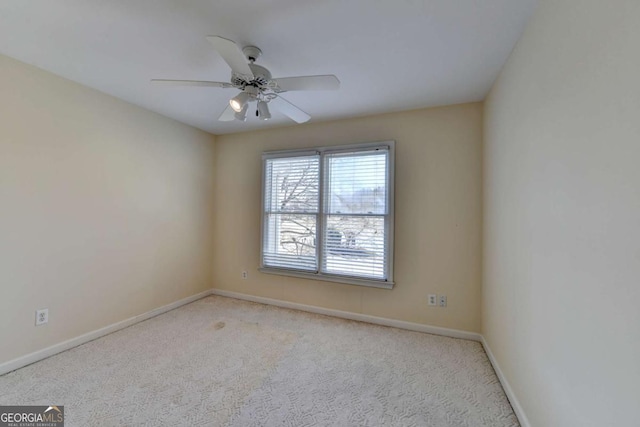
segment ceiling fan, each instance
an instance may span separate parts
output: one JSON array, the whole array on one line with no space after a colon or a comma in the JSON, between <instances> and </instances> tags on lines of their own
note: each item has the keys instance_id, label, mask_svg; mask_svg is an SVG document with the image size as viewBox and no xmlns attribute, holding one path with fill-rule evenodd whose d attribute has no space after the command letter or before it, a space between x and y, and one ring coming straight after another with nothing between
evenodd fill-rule
<instances>
[{"instance_id":1,"label":"ceiling fan","mask_svg":"<svg viewBox=\"0 0 640 427\"><path fill-rule=\"evenodd\" d=\"M267 120L271 118L269 107L274 108L298 123L304 123L310 119L310 115L280 96L282 92L306 90L339 90L340 83L335 75L323 75L273 78L269 70L255 63L262 53L260 49L254 46L247 46L241 49L233 41L217 36L207 36L206 38L230 67L232 71L230 82L154 79L150 81L157 84L188 86L196 86L226 88L235 88L241 90L238 94L229 100L229 104L219 117L219 121L246 120L250 105L255 102L255 115L262 120Z\"/></svg>"}]
</instances>

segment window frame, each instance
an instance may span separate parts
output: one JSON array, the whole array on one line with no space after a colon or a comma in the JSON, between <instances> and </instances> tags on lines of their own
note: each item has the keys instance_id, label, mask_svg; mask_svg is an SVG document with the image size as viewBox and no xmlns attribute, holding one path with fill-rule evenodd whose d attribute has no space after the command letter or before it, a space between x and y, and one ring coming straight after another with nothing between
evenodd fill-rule
<instances>
[{"instance_id":1,"label":"window frame","mask_svg":"<svg viewBox=\"0 0 640 427\"><path fill-rule=\"evenodd\" d=\"M260 227L260 264L259 271L264 273L363 286L390 289L394 288L394 227L395 175L395 140L318 147L295 150L281 150L264 152L262 156L262 167ZM325 158L327 154L358 151L368 151L380 148L387 148L387 214L374 216L383 216L385 220L385 245L387 260L385 267L386 279L363 278L322 272L322 266L324 262L322 251L324 244L324 234L327 217L331 215L325 212L325 203L326 183L324 178L326 165ZM307 271L269 266L264 265L264 248L267 216L266 207L266 182L267 174L266 161L276 158L299 157L307 155L319 155L318 195L319 199L316 228L316 252L317 272Z\"/></svg>"}]
</instances>

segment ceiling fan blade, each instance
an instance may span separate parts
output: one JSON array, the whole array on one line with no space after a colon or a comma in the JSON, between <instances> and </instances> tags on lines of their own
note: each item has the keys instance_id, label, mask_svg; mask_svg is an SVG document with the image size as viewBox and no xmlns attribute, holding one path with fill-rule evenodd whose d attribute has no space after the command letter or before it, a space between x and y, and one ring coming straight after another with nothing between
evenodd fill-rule
<instances>
[{"instance_id":1,"label":"ceiling fan blade","mask_svg":"<svg viewBox=\"0 0 640 427\"><path fill-rule=\"evenodd\" d=\"M253 74L242 51L233 41L217 36L207 36L206 38L212 45L229 66L233 72L251 77L253 77Z\"/></svg>"},{"instance_id":2,"label":"ceiling fan blade","mask_svg":"<svg viewBox=\"0 0 640 427\"><path fill-rule=\"evenodd\" d=\"M218 119L220 121L231 121L235 120L235 112L231 107L229 104L221 114Z\"/></svg>"},{"instance_id":3,"label":"ceiling fan blade","mask_svg":"<svg viewBox=\"0 0 640 427\"><path fill-rule=\"evenodd\" d=\"M270 101L269 105L273 107L290 118L298 123L302 123L306 122L310 119L310 115L305 112L288 101L281 97L277 96Z\"/></svg>"},{"instance_id":4,"label":"ceiling fan blade","mask_svg":"<svg viewBox=\"0 0 640 427\"><path fill-rule=\"evenodd\" d=\"M161 85L176 86L192 86L209 87L230 88L234 86L229 83L208 81L182 80L153 79L152 79L151 82L155 84Z\"/></svg>"},{"instance_id":5,"label":"ceiling fan blade","mask_svg":"<svg viewBox=\"0 0 640 427\"><path fill-rule=\"evenodd\" d=\"M307 90L337 90L340 86L340 82L335 75L318 75L314 76L306 76L292 77L278 78L271 80L277 84L276 92Z\"/></svg>"}]
</instances>

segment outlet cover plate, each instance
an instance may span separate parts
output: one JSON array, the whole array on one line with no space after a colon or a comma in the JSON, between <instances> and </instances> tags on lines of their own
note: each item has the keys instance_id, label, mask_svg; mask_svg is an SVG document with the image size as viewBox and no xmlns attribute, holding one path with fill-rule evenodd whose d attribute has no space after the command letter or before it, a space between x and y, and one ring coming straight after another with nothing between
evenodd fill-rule
<instances>
[{"instance_id":1,"label":"outlet cover plate","mask_svg":"<svg viewBox=\"0 0 640 427\"><path fill-rule=\"evenodd\" d=\"M437 295L435 294L429 294L428 297L428 305L431 306L437 306Z\"/></svg>"},{"instance_id":2,"label":"outlet cover plate","mask_svg":"<svg viewBox=\"0 0 640 427\"><path fill-rule=\"evenodd\" d=\"M446 307L447 305L447 297L445 295L441 295L439 298L439 306L442 307Z\"/></svg>"},{"instance_id":3,"label":"outlet cover plate","mask_svg":"<svg viewBox=\"0 0 640 427\"><path fill-rule=\"evenodd\" d=\"M38 326L48 323L48 318L49 312L48 314L48 309L39 309L41 310L36 310L36 318L35 325Z\"/></svg>"}]
</instances>

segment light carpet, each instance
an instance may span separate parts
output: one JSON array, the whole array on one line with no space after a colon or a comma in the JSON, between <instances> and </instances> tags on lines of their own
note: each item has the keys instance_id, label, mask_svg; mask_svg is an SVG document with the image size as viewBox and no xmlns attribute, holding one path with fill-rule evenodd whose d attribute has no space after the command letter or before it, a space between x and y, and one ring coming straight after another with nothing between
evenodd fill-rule
<instances>
[{"instance_id":1,"label":"light carpet","mask_svg":"<svg viewBox=\"0 0 640 427\"><path fill-rule=\"evenodd\" d=\"M215 296L211 296L62 353L0 377L0 405L64 405L67 426L355 426L518 426L517 420L480 343L351 321Z\"/></svg>"}]
</instances>

